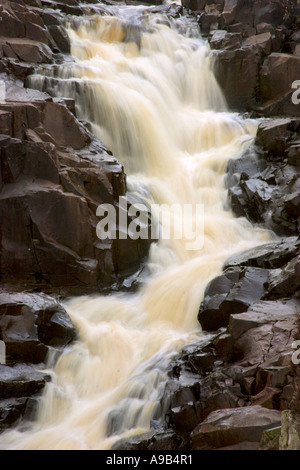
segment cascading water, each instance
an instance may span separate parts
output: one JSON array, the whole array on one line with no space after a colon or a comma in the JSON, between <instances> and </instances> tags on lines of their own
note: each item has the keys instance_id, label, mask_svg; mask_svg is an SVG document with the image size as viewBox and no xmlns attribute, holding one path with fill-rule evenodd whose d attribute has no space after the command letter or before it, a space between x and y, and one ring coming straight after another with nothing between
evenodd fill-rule
<instances>
[{"instance_id":1,"label":"cascading water","mask_svg":"<svg viewBox=\"0 0 300 470\"><path fill-rule=\"evenodd\" d=\"M46 68L31 78L31 86L49 91L54 95L75 98L78 118L90 122L93 133L104 142L124 165L128 178L128 188L149 204L187 204L204 206L204 244L192 250L187 249L186 239L165 239L151 245L148 264L150 276L138 293L75 298L66 303L66 307L78 330L80 339L60 356L53 373L53 381L47 387L41 402L36 423L24 432L11 431L2 436L3 447L22 449L108 449L118 438L148 431L166 381L167 366L184 345L194 341L200 344L205 338L197 322L197 314L207 283L220 273L224 261L232 254L269 241L271 234L251 226L245 219L236 219L228 209L224 177L228 159L238 156L253 142L258 123L227 112L225 102L211 70L211 58L209 48L200 36L196 24L186 18L172 19L162 14L152 14L148 7L109 6L106 15L82 19L69 26L73 59L60 66ZM196 237L202 235L203 225L192 219Z\"/></svg>"}]
</instances>

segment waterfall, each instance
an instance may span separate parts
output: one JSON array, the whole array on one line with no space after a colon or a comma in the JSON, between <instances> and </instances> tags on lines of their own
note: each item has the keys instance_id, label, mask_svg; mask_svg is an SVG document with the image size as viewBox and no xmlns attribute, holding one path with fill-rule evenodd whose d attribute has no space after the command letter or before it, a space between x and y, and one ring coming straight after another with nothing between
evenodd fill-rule
<instances>
[{"instance_id":1,"label":"waterfall","mask_svg":"<svg viewBox=\"0 0 300 470\"><path fill-rule=\"evenodd\" d=\"M196 236L203 235L203 243L195 249L187 249L187 239L174 237L162 239L151 245L148 262L149 277L136 294L96 295L69 299L65 306L79 332L79 340L60 355L53 372L53 381L47 385L39 407L36 422L25 431L12 430L1 437L6 449L108 449L121 437L138 434L149 430L151 420L157 411L160 397L167 381L167 366L186 344L196 342L200 345L205 336L197 322L197 313L208 282L221 273L224 261L233 254L266 242L272 237L268 232L254 227L246 219L234 217L229 208L224 180L228 159L240 156L254 141L258 122L230 112L213 74L210 49L200 35L196 22L190 19L169 17L143 6L107 6L107 15L79 18L68 26L73 58L60 65L47 66L31 77L31 86L58 96L75 98L77 117L89 123L92 131L124 165L129 190L149 204L180 205L189 204L193 208L200 204L203 208L203 221L182 219L181 224L192 223Z\"/></svg>"}]
</instances>

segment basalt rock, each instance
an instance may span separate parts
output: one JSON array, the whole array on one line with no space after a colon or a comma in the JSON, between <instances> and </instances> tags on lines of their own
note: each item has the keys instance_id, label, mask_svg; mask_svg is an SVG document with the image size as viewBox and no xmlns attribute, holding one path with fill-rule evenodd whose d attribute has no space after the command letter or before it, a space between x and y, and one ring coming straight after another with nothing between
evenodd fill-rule
<instances>
[{"instance_id":1,"label":"basalt rock","mask_svg":"<svg viewBox=\"0 0 300 470\"><path fill-rule=\"evenodd\" d=\"M227 260L224 266L224 269L231 268L238 266L245 266L262 268L267 269L273 269L280 268L293 259L299 253L300 247L300 241L298 237L289 237L279 241L275 241L246 251L240 254L234 256Z\"/></svg>"},{"instance_id":2,"label":"basalt rock","mask_svg":"<svg viewBox=\"0 0 300 470\"><path fill-rule=\"evenodd\" d=\"M251 407L242 408L219 410L211 413L207 419L193 431L191 438L191 448L194 450L203 450L229 448L229 447L238 449L237 445L243 443L252 443L251 449L258 448L262 435L263 431L280 426L281 422L281 416L280 412L273 410L268 410L259 406L253 406Z\"/></svg>"},{"instance_id":3,"label":"basalt rock","mask_svg":"<svg viewBox=\"0 0 300 470\"><path fill-rule=\"evenodd\" d=\"M263 100L267 101L283 95L287 93L293 94L292 84L299 78L300 68L300 58L294 55L278 53L272 53L267 58L262 68L261 75L260 92ZM297 111L297 106L295 106L291 99L290 108L285 110L287 114L294 115Z\"/></svg>"},{"instance_id":4,"label":"basalt rock","mask_svg":"<svg viewBox=\"0 0 300 470\"><path fill-rule=\"evenodd\" d=\"M147 433L134 437L117 441L112 448L113 451L129 450L134 451L141 451L145 450L156 451L179 450L185 449L182 438L173 431L171 430L165 432L151 432Z\"/></svg>"},{"instance_id":5,"label":"basalt rock","mask_svg":"<svg viewBox=\"0 0 300 470\"><path fill-rule=\"evenodd\" d=\"M289 409L294 395L297 382L297 375L291 362L293 351L292 345L300 304L297 297L290 299L256 302L245 313L231 315L229 328L220 330L206 339L185 349L170 365L169 379L161 400L161 408L165 421L158 417L166 434L170 428L178 435L182 436L185 443L185 449L194 448L214 448L257 449L264 426L257 416L263 417L270 416L276 417L275 422L265 421L266 429L280 426L281 411ZM223 424L215 435L201 434L212 418L221 423L225 415L231 422L229 434ZM239 432L233 432L238 422ZM248 425L251 419L255 429ZM193 431L190 429L198 422ZM186 443L190 438L190 445Z\"/></svg>"},{"instance_id":6,"label":"basalt rock","mask_svg":"<svg viewBox=\"0 0 300 470\"><path fill-rule=\"evenodd\" d=\"M257 80L261 59L261 50L257 47L248 46L239 48L234 50L231 49L219 50L214 53L214 72L216 77L222 88L230 108L236 110L249 110L257 105Z\"/></svg>"},{"instance_id":7,"label":"basalt rock","mask_svg":"<svg viewBox=\"0 0 300 470\"><path fill-rule=\"evenodd\" d=\"M300 191L298 149L299 119L285 118L262 122L259 126L254 147L247 151L237 160L229 162L228 167L227 185L229 192L229 198L233 208L237 215L247 217L251 222L262 223L280 235L295 235L299 233L299 197Z\"/></svg>"},{"instance_id":8,"label":"basalt rock","mask_svg":"<svg viewBox=\"0 0 300 470\"><path fill-rule=\"evenodd\" d=\"M44 294L25 294L2 290L0 294L0 332L2 340L5 342L6 348L7 364L13 361L37 364L44 362L48 353L51 348L63 348L72 342L76 337L76 331L71 320L62 306L51 297Z\"/></svg>"},{"instance_id":9,"label":"basalt rock","mask_svg":"<svg viewBox=\"0 0 300 470\"><path fill-rule=\"evenodd\" d=\"M223 91L230 107L238 111L248 111L253 110L257 113L269 116L281 114L299 116L300 109L292 100L294 91L291 86L299 77L299 66L298 62L300 47L299 25L297 21L299 14L299 8L297 0L285 0L281 2L274 0L263 1L259 0L222 0L213 2L206 0L182 0L183 6L195 12L197 16L202 34L207 36L212 49L216 50L214 54L214 68L217 79Z\"/></svg>"},{"instance_id":10,"label":"basalt rock","mask_svg":"<svg viewBox=\"0 0 300 470\"><path fill-rule=\"evenodd\" d=\"M34 418L39 396L47 383L51 380L50 376L40 371L44 366L50 352L58 356L66 346L70 345L77 337L75 328L65 309L54 298L44 294L30 293L22 293L2 288L0 294L0 338L5 344L5 359L6 365L0 365L0 432L11 426L16 425L22 420L30 420ZM31 364L36 364L35 368Z\"/></svg>"},{"instance_id":11,"label":"basalt rock","mask_svg":"<svg viewBox=\"0 0 300 470\"><path fill-rule=\"evenodd\" d=\"M207 331L216 330L223 326L228 325L229 319L231 314L245 312L255 302L263 297L265 293L265 289L264 285L268 278L268 271L260 268L229 268L219 277L212 281L206 289L203 303L201 305L198 318L203 329Z\"/></svg>"},{"instance_id":12,"label":"basalt rock","mask_svg":"<svg viewBox=\"0 0 300 470\"><path fill-rule=\"evenodd\" d=\"M234 314L245 314L246 319L248 309L259 300L266 300L288 298L298 292L300 287L299 266L299 239L294 237L285 240L261 246L256 250L257 258L253 250L249 250L228 260L225 264L225 270L223 274L212 281L208 286L205 292L204 299L201 305L198 318L203 329L207 331L216 330L223 326L227 326Z\"/></svg>"},{"instance_id":13,"label":"basalt rock","mask_svg":"<svg viewBox=\"0 0 300 470\"><path fill-rule=\"evenodd\" d=\"M3 222L2 226L1 271L2 279L8 281L43 282L45 287L56 286L85 286L93 289L115 283L119 275L130 275L137 271L142 260L147 254L151 240L132 240L131 238L103 241L97 238L96 228L98 221L96 215L97 208L100 204L107 203L117 206L119 196L125 196L125 177L122 167L103 145L95 141L64 104L52 102L51 98L39 92L32 92L32 98L37 94L36 101L0 104L2 122L10 136L4 136L0 139L1 153L1 180L0 209ZM20 88L19 93L25 100L29 95L29 90ZM47 101L37 101L43 97ZM66 128L65 132L61 132L62 127Z\"/></svg>"},{"instance_id":14,"label":"basalt rock","mask_svg":"<svg viewBox=\"0 0 300 470\"><path fill-rule=\"evenodd\" d=\"M0 365L0 382L1 398L5 399L8 398L16 398L30 396L35 394L41 391L50 379L49 375L43 373L36 370L32 367L21 363L11 367L4 365Z\"/></svg>"},{"instance_id":15,"label":"basalt rock","mask_svg":"<svg viewBox=\"0 0 300 470\"><path fill-rule=\"evenodd\" d=\"M262 301L254 303L246 313L234 314L230 316L229 331L231 336L235 341L242 336L245 332L262 325L284 321L288 321L292 319L293 323L300 307L299 300L295 299L290 300L272 301Z\"/></svg>"},{"instance_id":16,"label":"basalt rock","mask_svg":"<svg viewBox=\"0 0 300 470\"><path fill-rule=\"evenodd\" d=\"M50 376L26 364L20 363L12 366L0 365L0 393L1 397L0 404L0 433L8 428L19 424L24 418L29 419L33 419L37 406L37 400L42 391L50 380Z\"/></svg>"}]
</instances>

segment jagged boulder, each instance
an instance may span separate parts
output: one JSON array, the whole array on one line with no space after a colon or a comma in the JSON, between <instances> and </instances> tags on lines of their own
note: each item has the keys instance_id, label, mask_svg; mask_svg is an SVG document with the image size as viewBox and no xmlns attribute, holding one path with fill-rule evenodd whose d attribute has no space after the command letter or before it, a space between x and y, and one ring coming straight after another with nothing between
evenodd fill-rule
<instances>
[{"instance_id":1,"label":"jagged boulder","mask_svg":"<svg viewBox=\"0 0 300 470\"><path fill-rule=\"evenodd\" d=\"M72 322L68 315L62 306L51 297L44 294L29 294L17 293L10 291L2 290L0 293L0 335L6 346L6 354L8 364L13 361L37 364L44 362L51 347L61 348L71 343L76 337L76 331Z\"/></svg>"},{"instance_id":2,"label":"jagged boulder","mask_svg":"<svg viewBox=\"0 0 300 470\"><path fill-rule=\"evenodd\" d=\"M237 449L243 446L238 447L239 444L245 443L245 449L253 449L258 448L262 435L263 431L280 426L281 422L281 414L279 411L266 409L260 406L254 406L241 408L220 410L212 412L204 422L199 425L193 432L191 438L191 448L194 450L204 450L226 448L233 446Z\"/></svg>"},{"instance_id":3,"label":"jagged boulder","mask_svg":"<svg viewBox=\"0 0 300 470\"><path fill-rule=\"evenodd\" d=\"M30 419L35 415L39 396L46 385L51 379L49 375L37 370L26 364L21 363L13 366L0 365L0 432L19 423L21 419L25 418Z\"/></svg>"},{"instance_id":4,"label":"jagged boulder","mask_svg":"<svg viewBox=\"0 0 300 470\"><path fill-rule=\"evenodd\" d=\"M84 287L92 290L115 283L119 276L130 276L140 268L140 264L147 255L151 239L132 239L129 233L111 240L98 239L96 228L99 221L96 215L98 205L105 203L118 208L119 196L125 196L126 188L123 168L104 146L93 138L64 103L54 102L48 95L14 86L8 86L8 101L14 92L20 95L19 102L9 101L0 105L1 118L4 129L9 135L0 137L1 178L0 209L2 221L0 271L3 279L11 281L42 282L45 287L71 286ZM127 206L124 213L127 219Z\"/></svg>"},{"instance_id":5,"label":"jagged boulder","mask_svg":"<svg viewBox=\"0 0 300 470\"><path fill-rule=\"evenodd\" d=\"M216 330L221 327L228 325L231 314L245 312L255 302L261 299L265 293L265 289L264 285L268 278L268 271L260 268L228 268L222 275L212 281L208 286L205 292L204 300L201 305L198 317L198 319L203 329L206 331Z\"/></svg>"}]
</instances>

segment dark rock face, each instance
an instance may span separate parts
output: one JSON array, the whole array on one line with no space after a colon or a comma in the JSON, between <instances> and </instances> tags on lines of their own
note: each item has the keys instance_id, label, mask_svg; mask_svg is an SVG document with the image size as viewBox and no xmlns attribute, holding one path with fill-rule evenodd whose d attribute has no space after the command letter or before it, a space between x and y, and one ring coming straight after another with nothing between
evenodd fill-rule
<instances>
[{"instance_id":1,"label":"dark rock face","mask_svg":"<svg viewBox=\"0 0 300 470\"><path fill-rule=\"evenodd\" d=\"M0 432L11 426L18 424L22 420L29 420L34 418L39 396L47 383L51 380L50 376L40 371L46 361L49 352L60 354L62 350L77 338L77 334L74 325L63 307L53 298L45 294L21 293L2 288L0 292L0 340L5 342L6 352L6 365L0 365ZM32 365L36 363L36 369Z\"/></svg>"},{"instance_id":2,"label":"dark rock face","mask_svg":"<svg viewBox=\"0 0 300 470\"><path fill-rule=\"evenodd\" d=\"M0 211L3 222L1 229L1 270L2 280L12 282L16 279L35 283L39 280L47 286L69 286L84 285L92 287L107 285L116 281L118 275L125 271L132 274L138 267L139 263L147 254L149 242L142 240L133 241L129 239L104 242L97 238L96 229L97 222L96 213L98 205L105 203L116 204L119 195L125 194L125 176L119 163L111 157L101 144L95 142L88 147L89 137L66 107L50 102L39 104L16 104L2 105L3 117L7 117L7 129L13 121L11 137L2 137L0 141L1 153L1 180ZM64 134L59 133L59 120L69 121L68 131ZM52 112L56 115L54 123L51 117ZM67 148L72 144L78 151Z\"/></svg>"},{"instance_id":3,"label":"dark rock face","mask_svg":"<svg viewBox=\"0 0 300 470\"><path fill-rule=\"evenodd\" d=\"M49 375L39 371L27 364L20 363L12 366L0 365L0 393L1 397L0 402L0 432L12 426L17 424L23 419L33 419L36 411L38 397L46 385L51 379Z\"/></svg>"},{"instance_id":4,"label":"dark rock face","mask_svg":"<svg viewBox=\"0 0 300 470\"><path fill-rule=\"evenodd\" d=\"M247 48L241 48L234 50L226 50L218 51L215 55L215 64L214 66L215 74L222 88L230 108L239 109L244 106L248 109L257 104L257 94L256 92L257 80L261 58L261 52L256 48L249 47Z\"/></svg>"},{"instance_id":5,"label":"dark rock face","mask_svg":"<svg viewBox=\"0 0 300 470\"><path fill-rule=\"evenodd\" d=\"M298 237L290 237L282 240L266 244L234 256L229 259L224 266L224 270L230 267L233 268L237 266L245 266L262 268L267 269L273 269L280 268L292 259L295 258L299 251L300 247L300 242Z\"/></svg>"},{"instance_id":6,"label":"dark rock face","mask_svg":"<svg viewBox=\"0 0 300 470\"><path fill-rule=\"evenodd\" d=\"M299 119L285 118L262 122L259 126L254 147L246 152L238 159L229 162L228 169L227 183L231 205L238 216L246 216L251 222L262 223L280 235L297 235L299 231L299 196L300 188L298 150Z\"/></svg>"},{"instance_id":7,"label":"dark rock face","mask_svg":"<svg viewBox=\"0 0 300 470\"><path fill-rule=\"evenodd\" d=\"M274 410L269 410L260 406L251 406L253 407L225 409L216 411L211 413L208 418L204 421L193 431L192 436L191 449L196 450L200 450L219 449L239 444L244 442L257 444L257 449L262 436L263 431L272 428L280 426L281 422L281 412Z\"/></svg>"},{"instance_id":8,"label":"dark rock face","mask_svg":"<svg viewBox=\"0 0 300 470\"><path fill-rule=\"evenodd\" d=\"M282 1L272 0L217 0L213 2L203 0L182 0L183 6L193 11L198 15L199 25L203 35L208 37L211 47L216 50L215 55L215 70L216 76L224 92L230 107L238 111L244 111L255 110L267 116L279 114L299 116L300 108L292 102L293 93L292 84L299 79L299 55L300 45L299 24L296 20L299 16L299 6L297 0L286 0Z\"/></svg>"},{"instance_id":9,"label":"dark rock face","mask_svg":"<svg viewBox=\"0 0 300 470\"><path fill-rule=\"evenodd\" d=\"M261 299L265 293L264 285L268 278L268 271L260 268L246 268L242 270L229 268L224 274L212 281L206 289L204 300L200 308L198 319L203 329L207 331L216 330L221 327L227 325L231 314L245 311L256 301Z\"/></svg>"},{"instance_id":10,"label":"dark rock face","mask_svg":"<svg viewBox=\"0 0 300 470\"><path fill-rule=\"evenodd\" d=\"M151 439L156 435L160 439L171 431L181 440L181 449L212 449L253 450L259 448L263 432L281 425L281 411L292 409L299 414L299 367L292 364L293 341L298 338L296 334L300 308L299 291L300 281L298 269L299 238L295 236L266 244L255 250L250 250L230 258L224 265L225 273L212 281L208 287L198 317L204 329L214 330L226 326L201 339L201 343L186 348L170 366L169 379L163 394L158 412L154 419L161 423L161 430L152 432ZM122 449L131 448L131 442L119 442ZM140 441L137 437L134 442L135 449ZM143 439L143 445L147 447L149 441ZM273 445L278 449L279 439Z\"/></svg>"},{"instance_id":11,"label":"dark rock face","mask_svg":"<svg viewBox=\"0 0 300 470\"><path fill-rule=\"evenodd\" d=\"M161 422L161 430L152 430L151 439L155 436L159 439L169 436L170 430L181 442L181 449L211 449L215 448L250 449L258 449L263 430L280 426L282 411L290 408L298 382L297 368L293 367L291 360L293 352L292 343L294 339L300 305L299 298L290 299L255 302L246 312L230 316L229 326L201 339L201 343L185 348L170 366L169 379L161 400L160 413L154 418ZM138 449L141 442L145 449L149 443L148 436L137 436L133 441L120 441L114 448L127 449Z\"/></svg>"},{"instance_id":12,"label":"dark rock face","mask_svg":"<svg viewBox=\"0 0 300 470\"><path fill-rule=\"evenodd\" d=\"M28 365L22 364L18 364L18 365L11 367L4 365L0 365L0 380L1 398L7 399L12 397L17 398L24 396L29 396L38 393L44 387L46 382L50 379L48 375L37 371Z\"/></svg>"},{"instance_id":13,"label":"dark rock face","mask_svg":"<svg viewBox=\"0 0 300 470\"><path fill-rule=\"evenodd\" d=\"M69 100L54 100L47 94L25 88L14 80L10 74L23 79L33 70L33 64L51 62L59 51L68 53L70 45L62 24L64 20L63 13L84 14L79 2L51 2L17 3L6 0L1 7L2 11L0 54L2 58L0 72L6 72L2 77L6 84L6 102L0 105L0 122L1 126L0 149L1 166L0 197L1 230L0 239L0 275L3 282L22 282L35 286L39 283L43 289L63 288L67 291L83 292L113 285L139 271L142 262L146 258L151 240L133 240L119 235L121 228L117 227L117 240L99 240L95 229L100 221L96 215L97 207L105 202L118 208L119 197L126 195L126 181L122 166L100 142L96 141L74 115L74 104ZM32 9L31 5L40 7Z\"/></svg>"},{"instance_id":14,"label":"dark rock face","mask_svg":"<svg viewBox=\"0 0 300 470\"><path fill-rule=\"evenodd\" d=\"M207 331L213 331L223 326L227 326L231 318L235 314L247 312L249 308L259 300L267 300L291 297L299 291L300 283L300 278L297 268L299 261L299 240L296 236L287 239L262 246L254 250L249 250L228 260L224 266L225 270L223 274L211 282L206 289L204 300L201 305L198 318L203 329ZM254 252L258 253L256 258Z\"/></svg>"},{"instance_id":15,"label":"dark rock face","mask_svg":"<svg viewBox=\"0 0 300 470\"><path fill-rule=\"evenodd\" d=\"M152 451L157 450L163 451L170 450L181 450L182 446L182 439L174 432L170 430L166 432L151 432L127 439L121 440L116 443L112 448L112 450L119 451L124 450L128 450L135 451L148 450Z\"/></svg>"},{"instance_id":16,"label":"dark rock face","mask_svg":"<svg viewBox=\"0 0 300 470\"><path fill-rule=\"evenodd\" d=\"M44 294L30 294L16 293L3 290L0 294L0 326L1 338L5 342L6 346L7 361L27 362L33 364L38 364L44 362L50 347L61 348L71 343L76 337L76 331L69 317L63 307L51 297Z\"/></svg>"}]
</instances>

